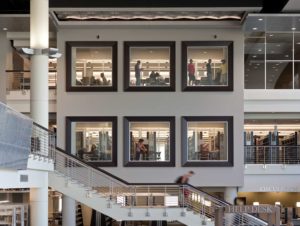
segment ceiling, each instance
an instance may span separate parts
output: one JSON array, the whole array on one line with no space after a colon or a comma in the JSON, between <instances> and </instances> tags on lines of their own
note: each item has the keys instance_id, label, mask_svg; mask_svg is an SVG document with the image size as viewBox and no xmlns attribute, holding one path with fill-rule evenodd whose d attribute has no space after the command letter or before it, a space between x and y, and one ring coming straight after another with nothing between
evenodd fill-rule
<instances>
[{"instance_id":1,"label":"ceiling","mask_svg":"<svg viewBox=\"0 0 300 226\"><path fill-rule=\"evenodd\" d=\"M77 25L76 21L82 22L83 18L87 18L85 24L80 23L80 26L85 25L91 25L91 21L106 21L135 20L158 21L175 20L188 21L186 20L197 21L202 20L209 21L213 20L222 21L237 21L239 26L247 13L278 13L282 11L287 4L288 6L287 11L291 8L295 9L296 2L285 0L225 0L175 0L100 0L49 0L49 6L51 15L50 20L50 31L55 31L58 27L63 25L72 26ZM6 0L1 2L0 15L0 30L4 29L10 31L29 31L30 0ZM71 20L71 23L64 22Z\"/></svg>"}]
</instances>

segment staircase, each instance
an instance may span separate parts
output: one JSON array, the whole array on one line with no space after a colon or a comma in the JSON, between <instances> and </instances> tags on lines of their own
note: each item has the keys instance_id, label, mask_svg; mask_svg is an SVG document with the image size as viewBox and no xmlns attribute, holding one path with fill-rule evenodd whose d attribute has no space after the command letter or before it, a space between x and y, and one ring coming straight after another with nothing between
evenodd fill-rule
<instances>
[{"instance_id":1,"label":"staircase","mask_svg":"<svg viewBox=\"0 0 300 226\"><path fill-rule=\"evenodd\" d=\"M207 225L214 225L215 210L216 208L228 206L229 204L210 195L190 185L179 186L176 184L132 184L114 176L103 170L88 165L80 159L70 155L61 150L57 149L55 156L55 170L49 173L49 186L62 193L88 206L97 211L118 221L178 221L186 225L192 226ZM250 215L249 214L224 214L229 216L224 225L233 225L232 222L240 222L237 225L245 224L250 225L265 225L267 223ZM188 190L189 196L184 195Z\"/></svg>"},{"instance_id":2,"label":"staircase","mask_svg":"<svg viewBox=\"0 0 300 226\"><path fill-rule=\"evenodd\" d=\"M30 168L33 170L49 170L49 186L62 193L117 221L178 221L188 226L211 225L215 225L215 210L228 206L229 204L202 191L190 185L179 185L171 183L167 184L135 184L129 183L101 169L90 166L81 160L55 147L54 140L55 134L42 127L35 123L32 123L32 134L26 133L25 135L29 134L27 140L33 142L21 143L19 146L18 151L22 161L24 161L23 155L26 155L27 160L38 164ZM265 226L267 223L246 213L225 214L223 218L217 218L224 226L241 225ZM7 109L8 115L16 118L9 121L23 120L27 121L21 113L14 112L10 109ZM18 132L19 128L14 122L9 129L14 133ZM15 140L4 140L2 143L9 147L15 143ZM44 164L48 164L54 165L54 170L50 169L43 169ZM13 155L10 161L16 161L17 155ZM13 164L13 167L19 169L20 165ZM7 165L6 158L3 165ZM6 151L7 147L0 150ZM77 225L80 226L80 219ZM24 154L24 150L29 151ZM6 111L5 106L1 105ZM23 130L20 134L24 134Z\"/></svg>"}]
</instances>

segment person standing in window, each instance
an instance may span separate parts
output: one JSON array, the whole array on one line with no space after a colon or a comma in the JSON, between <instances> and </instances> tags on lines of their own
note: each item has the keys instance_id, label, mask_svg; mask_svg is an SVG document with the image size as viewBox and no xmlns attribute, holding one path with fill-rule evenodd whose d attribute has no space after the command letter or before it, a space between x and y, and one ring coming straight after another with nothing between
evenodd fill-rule
<instances>
[{"instance_id":1,"label":"person standing in window","mask_svg":"<svg viewBox=\"0 0 300 226\"><path fill-rule=\"evenodd\" d=\"M139 59L135 65L135 72L136 82L136 86L140 86L141 84L141 74L142 68L140 66L141 62Z\"/></svg>"},{"instance_id":2,"label":"person standing in window","mask_svg":"<svg viewBox=\"0 0 300 226\"><path fill-rule=\"evenodd\" d=\"M145 153L147 150L145 146L144 145L144 139L139 139L137 144L136 145L136 151L135 149L136 153L135 160L140 160L141 153Z\"/></svg>"},{"instance_id":3,"label":"person standing in window","mask_svg":"<svg viewBox=\"0 0 300 226\"><path fill-rule=\"evenodd\" d=\"M209 85L210 84L212 84L212 71L211 64L212 60L210 59L208 59L208 63L206 65L207 77Z\"/></svg>"},{"instance_id":4,"label":"person standing in window","mask_svg":"<svg viewBox=\"0 0 300 226\"><path fill-rule=\"evenodd\" d=\"M188 65L188 69L187 67L189 80L189 85L191 85L195 84L195 64L194 66L193 61L194 60L190 59L190 63Z\"/></svg>"},{"instance_id":5,"label":"person standing in window","mask_svg":"<svg viewBox=\"0 0 300 226\"><path fill-rule=\"evenodd\" d=\"M226 60L224 59L222 59L221 62L222 63L220 67L221 72L220 83L222 85L226 85L227 81L227 67Z\"/></svg>"}]
</instances>

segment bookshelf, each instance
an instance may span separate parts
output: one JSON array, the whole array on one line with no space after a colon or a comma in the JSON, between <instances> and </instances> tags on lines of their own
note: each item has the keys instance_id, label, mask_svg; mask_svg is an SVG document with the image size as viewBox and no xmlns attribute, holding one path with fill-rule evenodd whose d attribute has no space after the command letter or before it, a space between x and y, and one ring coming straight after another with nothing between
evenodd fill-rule
<instances>
[{"instance_id":1,"label":"bookshelf","mask_svg":"<svg viewBox=\"0 0 300 226\"><path fill-rule=\"evenodd\" d=\"M26 204L10 204L6 205L0 205L0 225L5 226L27 226L28 224L28 205Z\"/></svg>"}]
</instances>

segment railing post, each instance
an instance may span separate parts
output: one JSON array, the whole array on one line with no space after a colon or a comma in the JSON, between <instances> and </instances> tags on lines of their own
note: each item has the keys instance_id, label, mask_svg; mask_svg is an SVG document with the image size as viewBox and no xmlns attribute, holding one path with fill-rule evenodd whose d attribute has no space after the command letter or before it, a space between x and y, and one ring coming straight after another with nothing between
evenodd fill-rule
<instances>
[{"instance_id":1,"label":"railing post","mask_svg":"<svg viewBox=\"0 0 300 226\"><path fill-rule=\"evenodd\" d=\"M164 204L164 209L163 216L167 217L168 216L167 211L167 206ZM164 203L165 203L167 202L165 202L167 194L167 189L165 185L164 190Z\"/></svg>"},{"instance_id":2,"label":"railing post","mask_svg":"<svg viewBox=\"0 0 300 226\"><path fill-rule=\"evenodd\" d=\"M266 158L265 154L266 156L266 147L265 146L263 147L264 153L264 165L266 165L265 156Z\"/></svg>"},{"instance_id":3,"label":"railing post","mask_svg":"<svg viewBox=\"0 0 300 226\"><path fill-rule=\"evenodd\" d=\"M145 216L150 216L149 210L149 206L150 202L149 204L150 194L150 188L151 187L147 186L148 190L147 188L148 192L147 197L147 208Z\"/></svg>"}]
</instances>

